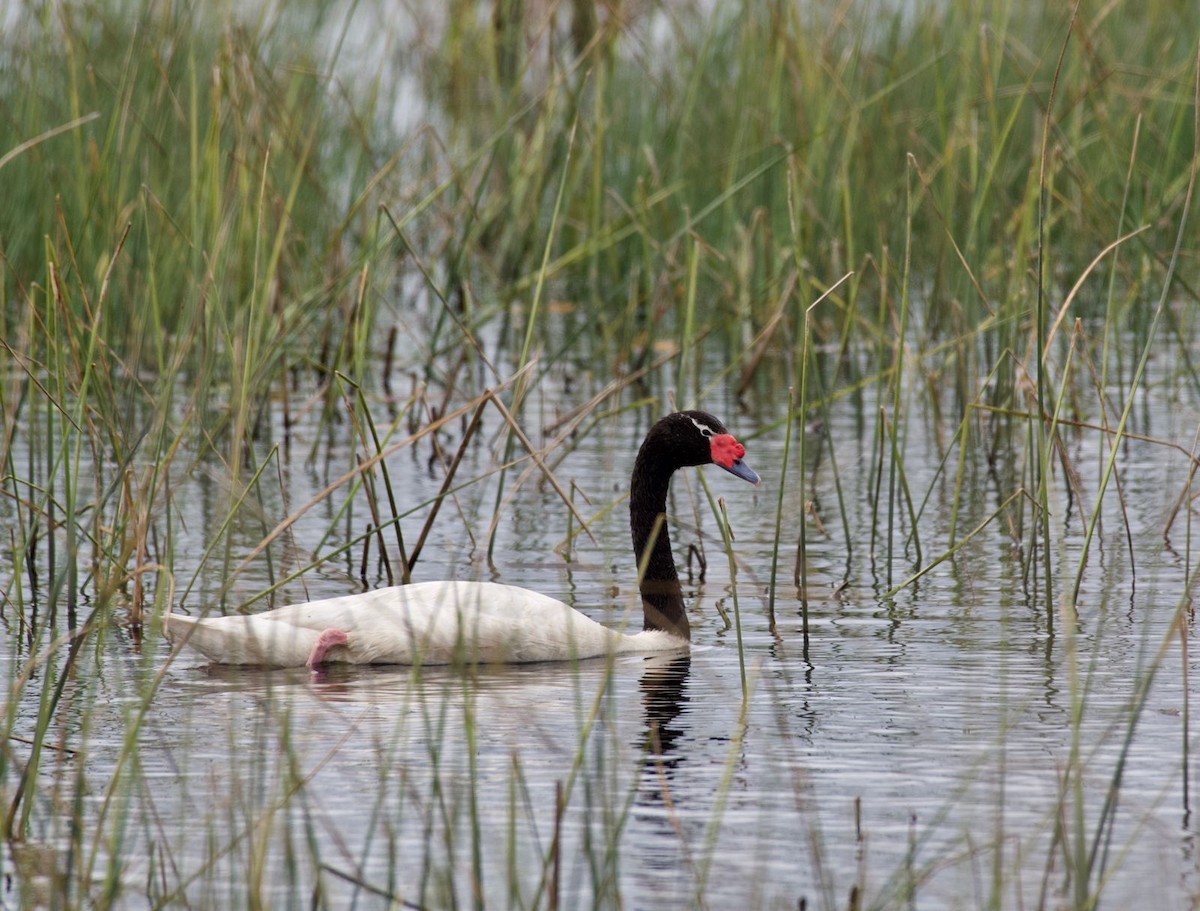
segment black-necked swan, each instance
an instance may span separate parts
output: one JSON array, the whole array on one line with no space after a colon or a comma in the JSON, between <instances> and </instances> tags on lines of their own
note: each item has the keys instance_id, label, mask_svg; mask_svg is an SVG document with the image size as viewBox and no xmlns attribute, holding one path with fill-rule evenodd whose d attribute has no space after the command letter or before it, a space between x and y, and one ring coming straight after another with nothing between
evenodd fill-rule
<instances>
[{"instance_id":1,"label":"black-necked swan","mask_svg":"<svg viewBox=\"0 0 1200 911\"><path fill-rule=\"evenodd\" d=\"M571 660L609 654L681 650L689 646L690 630L667 530L658 517L664 515L670 478L676 469L712 463L757 486L760 478L742 461L745 450L716 417L701 411L682 411L665 416L652 427L638 451L631 479L630 516L635 559L646 566L640 584L644 615L643 632L628 634L609 629L558 600L527 589L491 582L437 581L388 587L357 594L287 606L252 615L200 618L171 613L165 617L164 632L173 644L186 644L215 663L281 667L316 666L331 662L359 664L445 664L460 660L507 663Z\"/></svg>"}]
</instances>

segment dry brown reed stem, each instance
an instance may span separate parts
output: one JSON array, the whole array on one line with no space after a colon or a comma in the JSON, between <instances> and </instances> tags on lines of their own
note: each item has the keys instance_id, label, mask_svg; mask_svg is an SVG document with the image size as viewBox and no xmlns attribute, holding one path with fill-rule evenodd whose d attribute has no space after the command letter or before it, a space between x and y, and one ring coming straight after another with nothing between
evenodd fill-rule
<instances>
[{"instance_id":1,"label":"dry brown reed stem","mask_svg":"<svg viewBox=\"0 0 1200 911\"><path fill-rule=\"evenodd\" d=\"M372 524L368 531L374 533L378 543L380 561L384 569L389 585L394 584L395 580L383 534L383 530L373 476L371 473L363 473L363 488L366 496ZM364 540L363 556L360 571L365 580L369 565L369 550L371 536L370 532ZM358 461L362 461L361 456Z\"/></svg>"},{"instance_id":2,"label":"dry brown reed stem","mask_svg":"<svg viewBox=\"0 0 1200 911\"><path fill-rule=\"evenodd\" d=\"M330 483L273 528L230 573L226 581L225 588L239 575L272 543L304 515L335 492L384 459L412 445L421 439L468 413L482 402L506 388L532 365L527 365L523 370L502 382L499 386L486 390L477 397L440 417L368 458Z\"/></svg>"},{"instance_id":3,"label":"dry brown reed stem","mask_svg":"<svg viewBox=\"0 0 1200 911\"><path fill-rule=\"evenodd\" d=\"M1088 277L1107 255L1126 241L1140 234L1149 229L1152 225L1147 224L1116 239L1098 253L1082 272L1065 298L1046 336L1044 349L1042 353L1043 360L1048 356L1048 352L1055 336L1067 314L1071 303Z\"/></svg>"},{"instance_id":4,"label":"dry brown reed stem","mask_svg":"<svg viewBox=\"0 0 1200 911\"><path fill-rule=\"evenodd\" d=\"M570 429L560 434L550 445L540 450L535 448L501 400L497 397L491 396L490 401L499 411L509 425L514 435L528 452L533 464L526 469L509 490L500 508L496 510L490 523L487 538L491 541L498 526L503 507L533 472L535 468L540 470L576 519L593 544L598 543L583 517L577 510L569 494L565 491L549 466L545 464L544 453L556 447L569 435Z\"/></svg>"},{"instance_id":5,"label":"dry brown reed stem","mask_svg":"<svg viewBox=\"0 0 1200 911\"><path fill-rule=\"evenodd\" d=\"M426 286L431 290L441 303L445 312L449 316L481 361L495 377L499 378L499 373L479 342L449 302L445 293L435 281L416 249L409 241L400 223L396 221L387 207L383 205L382 210L392 226L401 242L425 280Z\"/></svg>"},{"instance_id":6,"label":"dry brown reed stem","mask_svg":"<svg viewBox=\"0 0 1200 911\"><path fill-rule=\"evenodd\" d=\"M566 807L564 798L562 781L555 781L555 804L554 827L551 849L551 882L548 895L548 908L553 909L558 909L561 890L562 823Z\"/></svg>"},{"instance_id":7,"label":"dry brown reed stem","mask_svg":"<svg viewBox=\"0 0 1200 911\"><path fill-rule=\"evenodd\" d=\"M600 403L616 394L679 356L680 351L674 350L661 356L649 364L645 365L618 379L612 381L586 402L578 406L559 419L543 427L543 432L547 434L553 433L565 425L569 425L566 434L573 432L580 422L592 412Z\"/></svg>"},{"instance_id":8,"label":"dry brown reed stem","mask_svg":"<svg viewBox=\"0 0 1200 911\"><path fill-rule=\"evenodd\" d=\"M1175 450L1185 456L1191 464L1200 467L1200 456L1176 442L1143 434L1127 431L1121 432L1117 429L1083 420L1060 417L1056 421L1058 425L1081 429L1094 430L1109 436L1119 435L1121 439L1142 442ZM969 406L977 410L989 412L1008 417L1030 419L1033 413L1013 411L1013 409L976 402ZM1044 420L1050 420L1052 415L1042 415Z\"/></svg>"},{"instance_id":9,"label":"dry brown reed stem","mask_svg":"<svg viewBox=\"0 0 1200 911\"><path fill-rule=\"evenodd\" d=\"M430 531L453 481L464 454L480 423L486 400L479 402L465 431L459 446L449 466L445 477L408 560L409 570L415 565Z\"/></svg>"},{"instance_id":10,"label":"dry brown reed stem","mask_svg":"<svg viewBox=\"0 0 1200 911\"><path fill-rule=\"evenodd\" d=\"M532 362L496 386L486 390L471 401L435 419L419 430L379 451L333 481L273 528L230 573L223 586L223 591L227 591L231 583L277 538L312 508L383 460L415 443L424 437L489 402L497 407L527 451L535 466L545 474L549 482L594 542L594 538L566 492L543 460L542 451L535 449L499 398L499 393L527 374L535 366Z\"/></svg>"}]
</instances>

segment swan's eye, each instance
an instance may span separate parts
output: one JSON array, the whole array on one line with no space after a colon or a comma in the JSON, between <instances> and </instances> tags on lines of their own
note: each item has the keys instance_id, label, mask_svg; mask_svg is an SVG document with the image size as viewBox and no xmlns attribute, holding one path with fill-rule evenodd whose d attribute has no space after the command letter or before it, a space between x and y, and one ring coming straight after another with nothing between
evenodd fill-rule
<instances>
[{"instance_id":1,"label":"swan's eye","mask_svg":"<svg viewBox=\"0 0 1200 911\"><path fill-rule=\"evenodd\" d=\"M717 433L714 429L689 416L689 418L703 437L711 439Z\"/></svg>"}]
</instances>

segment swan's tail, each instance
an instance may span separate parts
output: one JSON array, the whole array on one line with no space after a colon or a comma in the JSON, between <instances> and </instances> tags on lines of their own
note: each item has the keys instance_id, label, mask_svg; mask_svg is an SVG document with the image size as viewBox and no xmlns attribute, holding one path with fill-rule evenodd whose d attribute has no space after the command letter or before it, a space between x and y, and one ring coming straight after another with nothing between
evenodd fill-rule
<instances>
[{"instance_id":1,"label":"swan's tail","mask_svg":"<svg viewBox=\"0 0 1200 911\"><path fill-rule=\"evenodd\" d=\"M278 667L304 666L319 636L318 632L251 616L236 616L213 618L200 618L174 613L164 615L164 633L175 650L188 646L216 664L263 665Z\"/></svg>"},{"instance_id":2,"label":"swan's tail","mask_svg":"<svg viewBox=\"0 0 1200 911\"><path fill-rule=\"evenodd\" d=\"M163 632L173 648L178 651L187 646L217 663L231 663L224 656L229 655L234 647L230 630L209 620L168 612L164 617Z\"/></svg>"}]
</instances>

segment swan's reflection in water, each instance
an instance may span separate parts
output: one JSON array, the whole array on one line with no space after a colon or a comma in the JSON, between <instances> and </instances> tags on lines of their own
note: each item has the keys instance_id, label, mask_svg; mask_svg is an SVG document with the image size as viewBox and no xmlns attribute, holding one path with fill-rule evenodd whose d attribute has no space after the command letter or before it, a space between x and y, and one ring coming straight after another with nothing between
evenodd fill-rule
<instances>
[{"instance_id":1,"label":"swan's reflection in water","mask_svg":"<svg viewBox=\"0 0 1200 911\"><path fill-rule=\"evenodd\" d=\"M690 846L703 830L695 828L700 814L689 811L688 746L693 740L689 686L691 655L649 659L639 682L644 722L639 739L643 757L629 837L636 843L637 867L633 872L639 887L629 893L635 907L667 908L680 906L692 896L689 884L695 882L696 866Z\"/></svg>"},{"instance_id":2,"label":"swan's reflection in water","mask_svg":"<svg viewBox=\"0 0 1200 911\"><path fill-rule=\"evenodd\" d=\"M691 655L684 655L648 659L640 681L645 728L643 746L649 764L657 764L664 770L674 770L681 759L675 744L684 731L683 715L690 700L687 690L688 677L691 665Z\"/></svg>"}]
</instances>

